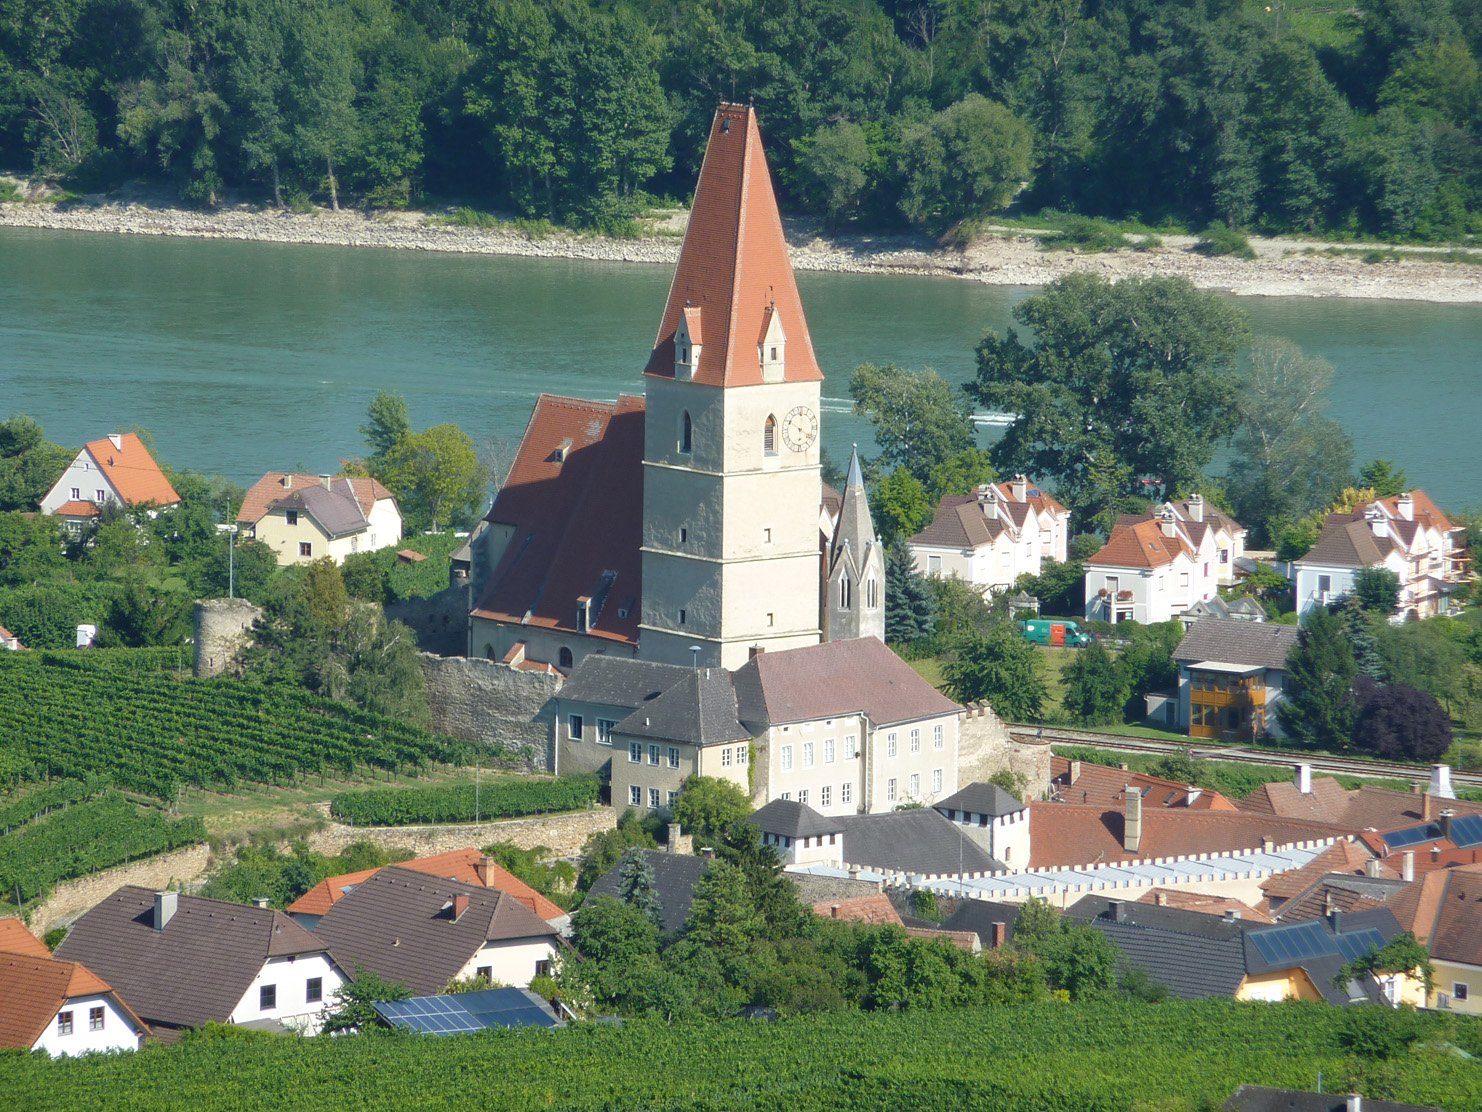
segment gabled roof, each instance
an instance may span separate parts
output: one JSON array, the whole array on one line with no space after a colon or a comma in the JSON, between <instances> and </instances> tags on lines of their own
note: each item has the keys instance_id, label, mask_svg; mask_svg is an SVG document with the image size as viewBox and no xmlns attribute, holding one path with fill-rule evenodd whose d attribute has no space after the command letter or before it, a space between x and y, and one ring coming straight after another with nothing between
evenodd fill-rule
<instances>
[{"instance_id":1,"label":"gabled roof","mask_svg":"<svg viewBox=\"0 0 1482 1112\"><path fill-rule=\"evenodd\" d=\"M684 926L689 914L695 886L710 863L705 857L652 850L642 851L653 872L654 888L660 903L660 928L667 935L677 934ZM621 900L622 866L621 861L591 885L586 896L588 901L603 896Z\"/></svg>"},{"instance_id":2,"label":"gabled roof","mask_svg":"<svg viewBox=\"0 0 1482 1112\"><path fill-rule=\"evenodd\" d=\"M874 814L843 816L842 857L846 864L894 872L939 875L1006 871L1006 866L992 857L957 826L931 808L914 808Z\"/></svg>"},{"instance_id":3,"label":"gabled roof","mask_svg":"<svg viewBox=\"0 0 1482 1112\"><path fill-rule=\"evenodd\" d=\"M69 517L94 517L99 515L100 511L96 503L82 500L70 500L61 504L56 511L56 516Z\"/></svg>"},{"instance_id":4,"label":"gabled roof","mask_svg":"<svg viewBox=\"0 0 1482 1112\"><path fill-rule=\"evenodd\" d=\"M1203 523L1233 535L1246 532L1245 528L1207 500L1203 502L1202 515ZM1182 521L1194 523L1194 505L1189 499L1176 499L1165 502Z\"/></svg>"},{"instance_id":5,"label":"gabled roof","mask_svg":"<svg viewBox=\"0 0 1482 1112\"><path fill-rule=\"evenodd\" d=\"M1195 622L1173 653L1173 659L1182 663L1210 662L1251 666L1284 671L1288 655L1298 639L1299 629L1295 626L1228 618L1206 617Z\"/></svg>"},{"instance_id":6,"label":"gabled roof","mask_svg":"<svg viewBox=\"0 0 1482 1112\"><path fill-rule=\"evenodd\" d=\"M1264 784L1238 802L1243 811L1317 820L1343 826L1355 831L1391 831L1425 822L1426 797L1419 793L1398 791L1372 786L1347 790L1331 776L1314 776L1311 782L1312 792L1300 793L1292 780ZM1433 817L1443 808L1451 809L1458 815L1482 815L1482 804L1453 799L1431 799Z\"/></svg>"},{"instance_id":7,"label":"gabled roof","mask_svg":"<svg viewBox=\"0 0 1482 1112\"><path fill-rule=\"evenodd\" d=\"M1446 532L1454 528L1453 524L1446 515L1424 491L1416 489L1408 492L1412 502L1412 519L1414 523ZM1379 499L1373 504L1380 506L1394 521L1403 521L1399 509L1399 501L1402 495L1399 494Z\"/></svg>"},{"instance_id":8,"label":"gabled roof","mask_svg":"<svg viewBox=\"0 0 1482 1112\"><path fill-rule=\"evenodd\" d=\"M1235 804L1218 792L1143 773L1051 755L1051 786L1055 801L1106 808L1124 808L1128 786L1133 787L1142 793L1145 808L1184 808L1203 811L1236 811Z\"/></svg>"},{"instance_id":9,"label":"gabled roof","mask_svg":"<svg viewBox=\"0 0 1482 1112\"><path fill-rule=\"evenodd\" d=\"M751 726L793 723L862 713L878 726L955 713L960 709L876 638L865 637L758 654L733 674L741 720Z\"/></svg>"},{"instance_id":10,"label":"gabled roof","mask_svg":"<svg viewBox=\"0 0 1482 1112\"><path fill-rule=\"evenodd\" d=\"M1190 551L1179 535L1171 537L1164 535L1160 522L1150 517L1132 520L1121 519L1114 527L1105 545L1085 561L1088 566L1152 568L1170 565L1180 554L1186 554Z\"/></svg>"},{"instance_id":11,"label":"gabled roof","mask_svg":"<svg viewBox=\"0 0 1482 1112\"><path fill-rule=\"evenodd\" d=\"M511 529L511 537L473 613L477 617L577 633L577 599L589 597L594 614L587 635L632 644L637 642L640 613L644 399L624 394L611 404L541 394L508 475L485 520Z\"/></svg>"},{"instance_id":12,"label":"gabled roof","mask_svg":"<svg viewBox=\"0 0 1482 1112\"><path fill-rule=\"evenodd\" d=\"M1171 995L1184 999L1233 996L1246 976L1243 935L1249 924L1205 913L1168 906L1112 900L1096 896L1085 896L1066 911L1068 917L1093 926L1118 947L1130 963L1167 988Z\"/></svg>"},{"instance_id":13,"label":"gabled roof","mask_svg":"<svg viewBox=\"0 0 1482 1112\"><path fill-rule=\"evenodd\" d=\"M1335 911L1346 913L1377 909L1411 886L1399 877L1387 875L1375 877L1337 873L1321 877L1305 890L1281 904L1274 916L1281 922L1291 922L1323 918Z\"/></svg>"},{"instance_id":14,"label":"gabled roof","mask_svg":"<svg viewBox=\"0 0 1482 1112\"><path fill-rule=\"evenodd\" d=\"M657 740L680 741L698 745L706 745L751 740L752 734L738 721L737 704L730 673L720 668L689 669L680 679L652 701L639 705L615 727L615 732L627 736Z\"/></svg>"},{"instance_id":15,"label":"gabled roof","mask_svg":"<svg viewBox=\"0 0 1482 1112\"><path fill-rule=\"evenodd\" d=\"M1268 924L1274 921L1264 912L1232 897L1213 895L1174 888L1155 888L1140 896L1138 902L1223 917L1231 914L1235 918L1248 923Z\"/></svg>"},{"instance_id":16,"label":"gabled roof","mask_svg":"<svg viewBox=\"0 0 1482 1112\"><path fill-rule=\"evenodd\" d=\"M236 520L239 524L250 525L260 520L275 503L297 492L313 487L323 488L321 476L303 473L269 471L249 488L245 495ZM332 488L343 497L349 497L362 510L362 516L368 515L376 502L394 497L379 481L367 476L336 476L331 479Z\"/></svg>"},{"instance_id":17,"label":"gabled roof","mask_svg":"<svg viewBox=\"0 0 1482 1112\"><path fill-rule=\"evenodd\" d=\"M1474 966L1482 967L1482 865L1462 865L1446 870L1429 873L1414 883L1408 891L1391 898L1388 905L1403 925L1427 945L1433 958Z\"/></svg>"},{"instance_id":18,"label":"gabled roof","mask_svg":"<svg viewBox=\"0 0 1482 1112\"><path fill-rule=\"evenodd\" d=\"M57 959L13 953L0 953L0 1047L30 1049L45 1032L68 1000L80 997L109 996L122 1013L133 1022L140 1033L147 1033L147 1028L113 992L108 984L81 964Z\"/></svg>"},{"instance_id":19,"label":"gabled roof","mask_svg":"<svg viewBox=\"0 0 1482 1112\"><path fill-rule=\"evenodd\" d=\"M872 926L890 925L905 927L901 916L885 893L877 891L871 894L850 899L820 901L812 905L813 913L822 918L845 922L859 923Z\"/></svg>"},{"instance_id":20,"label":"gabled roof","mask_svg":"<svg viewBox=\"0 0 1482 1112\"><path fill-rule=\"evenodd\" d=\"M0 954L9 954L48 959L53 955L46 945L30 931L18 916L0 918Z\"/></svg>"},{"instance_id":21,"label":"gabled roof","mask_svg":"<svg viewBox=\"0 0 1482 1112\"><path fill-rule=\"evenodd\" d=\"M602 654L594 654L581 659L555 697L561 700L591 703L632 709L654 700L691 672L691 668L628 657Z\"/></svg>"},{"instance_id":22,"label":"gabled roof","mask_svg":"<svg viewBox=\"0 0 1482 1112\"><path fill-rule=\"evenodd\" d=\"M1346 514L1331 514L1325 521L1317 541L1307 553L1294 562L1298 566L1322 566L1358 568L1380 565L1395 546L1393 539L1375 536L1361 513L1356 515Z\"/></svg>"},{"instance_id":23,"label":"gabled roof","mask_svg":"<svg viewBox=\"0 0 1482 1112\"><path fill-rule=\"evenodd\" d=\"M329 537L337 538L358 533L368 528L367 507L363 509L353 495L349 484L344 480L331 480L332 485L329 489L321 485L307 486L293 491L276 500L270 508L301 512L312 518Z\"/></svg>"},{"instance_id":24,"label":"gabled roof","mask_svg":"<svg viewBox=\"0 0 1482 1112\"><path fill-rule=\"evenodd\" d=\"M82 962L108 981L147 1021L177 1027L193 1027L226 1020L269 958L325 953L326 945L280 911L179 894L176 911L161 931L153 927L155 892L129 885L119 889L81 917L57 950L58 958Z\"/></svg>"},{"instance_id":25,"label":"gabled roof","mask_svg":"<svg viewBox=\"0 0 1482 1112\"><path fill-rule=\"evenodd\" d=\"M1306 891L1324 877L1332 874L1363 875L1369 868L1376 857L1359 842L1344 839L1325 849L1305 866L1272 876L1259 886L1269 902L1290 899ZM1396 875L1386 866L1382 866L1385 875Z\"/></svg>"},{"instance_id":26,"label":"gabled roof","mask_svg":"<svg viewBox=\"0 0 1482 1112\"><path fill-rule=\"evenodd\" d=\"M823 376L817 364L794 278L754 108L723 103L715 113L681 252L646 373L661 377L674 376L674 335L684 308L697 309L705 341L694 381L713 386L757 385L763 382L759 346L771 314L779 318L786 340L785 381L820 381Z\"/></svg>"},{"instance_id":27,"label":"gabled roof","mask_svg":"<svg viewBox=\"0 0 1482 1112\"><path fill-rule=\"evenodd\" d=\"M794 838L812 837L843 831L845 827L845 820L839 816L830 817L824 816L807 805L794 800L775 799L766 804L747 817L746 822L765 833Z\"/></svg>"},{"instance_id":28,"label":"gabled roof","mask_svg":"<svg viewBox=\"0 0 1482 1112\"><path fill-rule=\"evenodd\" d=\"M964 787L952 795L931 805L940 813L954 810L995 817L999 817L1023 811L1026 805L1011 793L996 784L981 782L975 782Z\"/></svg>"},{"instance_id":29,"label":"gabled roof","mask_svg":"<svg viewBox=\"0 0 1482 1112\"><path fill-rule=\"evenodd\" d=\"M542 919L549 922L565 918L569 913L475 848L469 848L398 862L398 868L503 892L522 902ZM322 916L349 891L381 870L373 868L327 878L317 884L288 907L289 914ZM485 885L480 869L489 880Z\"/></svg>"},{"instance_id":30,"label":"gabled roof","mask_svg":"<svg viewBox=\"0 0 1482 1112\"><path fill-rule=\"evenodd\" d=\"M387 980L403 984L416 993L439 993L487 942L556 940L556 930L513 895L389 865L348 891L321 918L313 931L349 969L360 965ZM455 920L451 907L455 896L467 896L469 905Z\"/></svg>"},{"instance_id":31,"label":"gabled roof","mask_svg":"<svg viewBox=\"0 0 1482 1112\"><path fill-rule=\"evenodd\" d=\"M944 496L938 504L932 520L922 531L910 538L910 544L958 549L967 549L990 544L1011 527L1011 522L1004 517L990 518L986 516L976 494Z\"/></svg>"},{"instance_id":32,"label":"gabled roof","mask_svg":"<svg viewBox=\"0 0 1482 1112\"><path fill-rule=\"evenodd\" d=\"M942 928L955 931L971 931L978 935L983 948L990 948L993 944L993 923L1003 923L1005 928L1005 942L1012 940L1017 921L1022 905L973 899L961 900L955 911L942 922Z\"/></svg>"},{"instance_id":33,"label":"gabled roof","mask_svg":"<svg viewBox=\"0 0 1482 1112\"><path fill-rule=\"evenodd\" d=\"M83 448L94 460L124 504L130 506L153 504L164 506L179 503L180 497L138 435L133 433L124 433L88 442Z\"/></svg>"}]
</instances>

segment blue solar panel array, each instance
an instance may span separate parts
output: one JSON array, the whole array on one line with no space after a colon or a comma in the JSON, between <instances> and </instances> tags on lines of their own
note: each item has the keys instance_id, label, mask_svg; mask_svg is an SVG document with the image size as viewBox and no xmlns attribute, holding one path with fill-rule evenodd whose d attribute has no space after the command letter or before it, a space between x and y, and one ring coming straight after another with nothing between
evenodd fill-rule
<instances>
[{"instance_id":1,"label":"blue solar panel array","mask_svg":"<svg viewBox=\"0 0 1482 1112\"><path fill-rule=\"evenodd\" d=\"M1250 932L1250 939L1263 958L1274 966L1283 967L1322 957L1341 956L1344 961L1351 961L1383 946L1383 937L1377 929L1371 927L1331 935L1317 920Z\"/></svg>"},{"instance_id":2,"label":"blue solar panel array","mask_svg":"<svg viewBox=\"0 0 1482 1112\"><path fill-rule=\"evenodd\" d=\"M488 1029L527 1026L555 1027L557 1023L551 1012L523 990L514 988L501 988L457 995L413 997L405 1000L378 1002L374 1005L378 1013L392 1025L425 1034L444 1035L470 1033Z\"/></svg>"},{"instance_id":3,"label":"blue solar panel array","mask_svg":"<svg viewBox=\"0 0 1482 1112\"><path fill-rule=\"evenodd\" d=\"M1436 821L1382 834L1383 840L1392 850L1442 839L1444 835L1442 825ZM1468 815L1451 819L1450 841L1459 848L1468 848L1482 844L1482 815Z\"/></svg>"}]
</instances>

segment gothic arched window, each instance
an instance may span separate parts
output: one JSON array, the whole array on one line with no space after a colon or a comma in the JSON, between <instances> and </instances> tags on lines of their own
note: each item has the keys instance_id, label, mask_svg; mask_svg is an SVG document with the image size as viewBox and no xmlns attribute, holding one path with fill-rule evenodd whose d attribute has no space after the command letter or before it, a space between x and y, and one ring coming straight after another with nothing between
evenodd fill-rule
<instances>
[{"instance_id":1,"label":"gothic arched window","mask_svg":"<svg viewBox=\"0 0 1482 1112\"><path fill-rule=\"evenodd\" d=\"M558 666L562 668L570 668L573 664L573 655L571 650L567 647L561 647L558 653Z\"/></svg>"},{"instance_id":2,"label":"gothic arched window","mask_svg":"<svg viewBox=\"0 0 1482 1112\"><path fill-rule=\"evenodd\" d=\"M764 455L775 456L777 452L776 442L777 436L777 423L775 416L769 415L764 423L763 440Z\"/></svg>"},{"instance_id":3,"label":"gothic arched window","mask_svg":"<svg viewBox=\"0 0 1482 1112\"><path fill-rule=\"evenodd\" d=\"M679 451L684 454L690 454L692 450L692 421L688 411L684 411L681 418L679 434Z\"/></svg>"},{"instance_id":4,"label":"gothic arched window","mask_svg":"<svg viewBox=\"0 0 1482 1112\"><path fill-rule=\"evenodd\" d=\"M840 579L839 586L839 606L844 609L850 608L852 601L852 582L847 574Z\"/></svg>"},{"instance_id":5,"label":"gothic arched window","mask_svg":"<svg viewBox=\"0 0 1482 1112\"><path fill-rule=\"evenodd\" d=\"M873 575L867 580L866 587L866 607L872 609L877 608L879 604L878 589L878 581Z\"/></svg>"}]
</instances>

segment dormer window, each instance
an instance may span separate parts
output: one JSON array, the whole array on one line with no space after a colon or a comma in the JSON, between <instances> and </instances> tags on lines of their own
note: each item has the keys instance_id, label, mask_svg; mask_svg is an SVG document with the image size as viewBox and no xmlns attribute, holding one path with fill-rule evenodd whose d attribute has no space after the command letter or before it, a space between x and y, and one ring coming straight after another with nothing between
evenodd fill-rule
<instances>
[{"instance_id":1,"label":"dormer window","mask_svg":"<svg viewBox=\"0 0 1482 1112\"><path fill-rule=\"evenodd\" d=\"M577 599L577 619L576 624L578 632L584 633L588 632L591 614L591 598L583 596Z\"/></svg>"},{"instance_id":2,"label":"dormer window","mask_svg":"<svg viewBox=\"0 0 1482 1112\"><path fill-rule=\"evenodd\" d=\"M763 320L762 334L758 347L758 356L764 382L780 382L784 380L785 364L785 335L775 306L769 306Z\"/></svg>"},{"instance_id":3,"label":"dormer window","mask_svg":"<svg viewBox=\"0 0 1482 1112\"><path fill-rule=\"evenodd\" d=\"M693 379L701 358L702 346L700 331L700 311L698 307L686 306L681 313L674 337L675 375L677 379Z\"/></svg>"}]
</instances>

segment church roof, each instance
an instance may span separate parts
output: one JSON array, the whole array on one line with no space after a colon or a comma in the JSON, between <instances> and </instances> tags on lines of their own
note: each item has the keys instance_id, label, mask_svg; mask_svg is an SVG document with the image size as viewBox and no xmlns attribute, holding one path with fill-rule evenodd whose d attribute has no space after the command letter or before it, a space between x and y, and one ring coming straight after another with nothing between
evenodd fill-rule
<instances>
[{"instance_id":1,"label":"church roof","mask_svg":"<svg viewBox=\"0 0 1482 1112\"><path fill-rule=\"evenodd\" d=\"M577 632L577 599L591 599L588 635L636 644L640 613L642 474L644 399L624 394L612 403L540 395L508 476L486 519L493 525L510 527L511 537L473 613L477 617Z\"/></svg>"},{"instance_id":2,"label":"church roof","mask_svg":"<svg viewBox=\"0 0 1482 1112\"><path fill-rule=\"evenodd\" d=\"M791 265L754 108L723 103L716 111L677 268L646 373L663 377L673 377L675 332L683 312L695 339L704 338L694 381L711 386L757 385L763 382L759 345L773 314L779 318L786 341L784 378L790 382L821 380Z\"/></svg>"}]
</instances>

